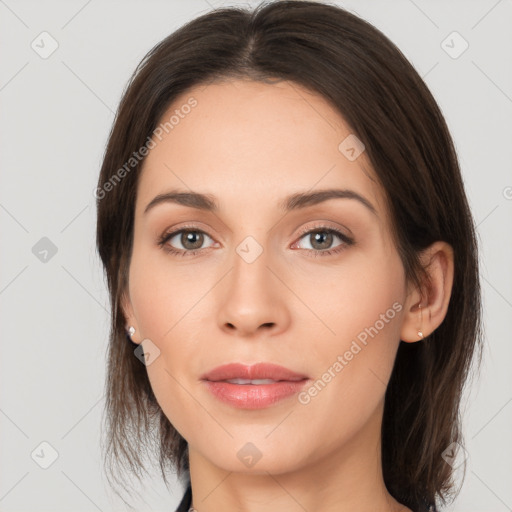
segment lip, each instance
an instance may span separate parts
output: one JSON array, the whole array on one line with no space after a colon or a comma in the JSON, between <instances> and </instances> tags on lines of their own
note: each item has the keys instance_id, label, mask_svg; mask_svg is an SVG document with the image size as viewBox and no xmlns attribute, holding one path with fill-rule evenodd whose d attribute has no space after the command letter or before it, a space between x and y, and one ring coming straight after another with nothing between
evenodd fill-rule
<instances>
[{"instance_id":1,"label":"lip","mask_svg":"<svg viewBox=\"0 0 512 512\"><path fill-rule=\"evenodd\" d=\"M249 366L239 363L230 363L215 368L202 376L201 379L211 381L223 381L236 378L251 379L271 379L277 381L297 381L309 378L305 375L297 373L282 366L270 363L258 363Z\"/></svg>"},{"instance_id":2,"label":"lip","mask_svg":"<svg viewBox=\"0 0 512 512\"><path fill-rule=\"evenodd\" d=\"M297 394L310 379L306 376L292 371L284 367L269 363L259 363L249 366L238 363L232 363L215 368L200 378L210 393L222 402L237 408L246 409L262 409ZM240 384L230 383L225 381L236 378L249 379L270 379L277 382L265 384Z\"/></svg>"}]
</instances>

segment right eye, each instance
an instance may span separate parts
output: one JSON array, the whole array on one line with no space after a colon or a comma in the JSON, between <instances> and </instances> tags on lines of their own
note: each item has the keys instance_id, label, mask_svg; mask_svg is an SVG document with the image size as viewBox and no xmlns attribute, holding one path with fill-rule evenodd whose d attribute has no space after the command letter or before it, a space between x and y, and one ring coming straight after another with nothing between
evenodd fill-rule
<instances>
[{"instance_id":1,"label":"right eye","mask_svg":"<svg viewBox=\"0 0 512 512\"><path fill-rule=\"evenodd\" d=\"M159 245L165 250L170 253L182 256L192 256L198 254L202 249L201 247L204 243L206 237L213 241L213 239L203 231L193 228L182 228L182 229L163 234L159 241ZM181 248L176 248L171 242L175 239L174 244L181 244Z\"/></svg>"}]
</instances>

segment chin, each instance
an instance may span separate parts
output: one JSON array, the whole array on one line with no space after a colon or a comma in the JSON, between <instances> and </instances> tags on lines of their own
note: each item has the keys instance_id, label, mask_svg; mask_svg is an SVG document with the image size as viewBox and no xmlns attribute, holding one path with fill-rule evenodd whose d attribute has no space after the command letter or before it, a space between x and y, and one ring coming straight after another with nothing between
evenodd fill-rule
<instances>
[{"instance_id":1,"label":"chin","mask_svg":"<svg viewBox=\"0 0 512 512\"><path fill-rule=\"evenodd\" d=\"M307 463L304 458L305 452L303 445L298 452L296 443L281 443L280 448L275 447L273 443L261 441L249 441L251 440L238 441L234 440L227 445L221 446L213 453L211 451L211 444L208 451L203 452L203 456L209 459L212 464L226 471L255 475L281 474L295 471Z\"/></svg>"}]
</instances>

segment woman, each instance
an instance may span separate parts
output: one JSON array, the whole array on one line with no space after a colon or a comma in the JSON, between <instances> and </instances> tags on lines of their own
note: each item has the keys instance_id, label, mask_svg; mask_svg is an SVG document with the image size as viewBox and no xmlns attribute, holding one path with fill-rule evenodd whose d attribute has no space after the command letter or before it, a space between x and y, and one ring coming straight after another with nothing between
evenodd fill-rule
<instances>
[{"instance_id":1,"label":"woman","mask_svg":"<svg viewBox=\"0 0 512 512\"><path fill-rule=\"evenodd\" d=\"M97 243L108 281L112 307L107 388L107 454L114 471L117 463L138 475L145 469L141 449L156 447L164 481L167 470L175 468L187 489L178 510L215 511L219 510L414 511L436 510L453 492L451 455L462 445L458 406L472 360L480 347L480 295L475 234L454 147L441 112L421 78L397 48L373 26L338 7L317 2L282 1L262 4L253 12L239 8L218 9L193 20L158 44L142 61L123 96L107 146L96 193L98 210Z\"/></svg>"}]
</instances>

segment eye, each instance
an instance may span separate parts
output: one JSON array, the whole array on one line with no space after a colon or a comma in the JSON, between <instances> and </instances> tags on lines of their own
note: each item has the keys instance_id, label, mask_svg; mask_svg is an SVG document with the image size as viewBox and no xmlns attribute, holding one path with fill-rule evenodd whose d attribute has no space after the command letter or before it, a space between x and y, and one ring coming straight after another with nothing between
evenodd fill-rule
<instances>
[{"instance_id":1,"label":"eye","mask_svg":"<svg viewBox=\"0 0 512 512\"><path fill-rule=\"evenodd\" d=\"M299 240L304 239L309 242L310 248L306 247L305 249L314 256L324 256L337 253L345 249L346 247L354 244L354 240L338 230L324 226L317 226L316 228L310 229L303 233ZM333 248L332 247L333 242L337 237L341 242ZM299 246L299 242L295 242L292 248L304 248Z\"/></svg>"},{"instance_id":2,"label":"eye","mask_svg":"<svg viewBox=\"0 0 512 512\"><path fill-rule=\"evenodd\" d=\"M182 228L182 229L168 233L163 234L158 243L163 249L170 253L183 256L191 256L196 254L201 250L206 238L208 238L213 241L205 232L195 228ZM182 246L177 248L175 248L176 243Z\"/></svg>"}]
</instances>

